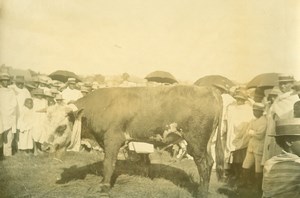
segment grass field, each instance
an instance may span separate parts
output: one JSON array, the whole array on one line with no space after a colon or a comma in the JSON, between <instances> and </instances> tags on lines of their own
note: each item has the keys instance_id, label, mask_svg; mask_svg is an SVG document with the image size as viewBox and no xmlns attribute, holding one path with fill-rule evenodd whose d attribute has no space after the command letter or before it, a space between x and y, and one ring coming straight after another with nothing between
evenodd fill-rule
<instances>
[{"instance_id":1,"label":"grass field","mask_svg":"<svg viewBox=\"0 0 300 198\"><path fill-rule=\"evenodd\" d=\"M0 161L0 197L50 197L100 197L101 194L97 191L99 183L102 178L101 174L102 166L103 154L98 152L67 152L58 154L43 154L39 156L26 156L20 153ZM150 156L151 161L151 165L149 169L149 177L145 177L145 169L133 162L122 160L122 155L120 155L114 177L115 183L109 194L112 198L134 198L138 197L169 198L188 198L194 196L197 188L197 183L199 178L196 167L193 161L185 159L179 162L173 162L167 153L162 153L156 152ZM217 187L223 185L216 180L215 174L213 171L210 187L210 192L209 197L227 197L216 192Z\"/></svg>"}]
</instances>

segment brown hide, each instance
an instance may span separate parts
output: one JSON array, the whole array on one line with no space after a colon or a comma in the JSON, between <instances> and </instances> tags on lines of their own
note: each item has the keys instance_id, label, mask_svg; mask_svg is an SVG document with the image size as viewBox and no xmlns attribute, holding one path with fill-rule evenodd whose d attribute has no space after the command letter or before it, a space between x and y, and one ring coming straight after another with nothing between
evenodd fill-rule
<instances>
[{"instance_id":1,"label":"brown hide","mask_svg":"<svg viewBox=\"0 0 300 198\"><path fill-rule=\"evenodd\" d=\"M110 178L113 172L118 150L125 140L124 133L125 131L133 138L141 140L145 140L154 134L163 132L166 125L175 122L178 124L178 129L183 131L183 137L188 143L188 152L193 156L200 175L199 195L206 196L212 163L212 159L210 155L207 151L208 143L213 132L216 128L222 111L222 104L220 94L216 90L212 88L193 86L163 86L161 87L151 87L117 88L99 89L91 93L85 97L76 101L75 105L80 109L84 109L84 116L86 120L87 129L92 132L98 142L104 146L105 153L104 168L104 184L110 184Z\"/></svg>"}]
</instances>

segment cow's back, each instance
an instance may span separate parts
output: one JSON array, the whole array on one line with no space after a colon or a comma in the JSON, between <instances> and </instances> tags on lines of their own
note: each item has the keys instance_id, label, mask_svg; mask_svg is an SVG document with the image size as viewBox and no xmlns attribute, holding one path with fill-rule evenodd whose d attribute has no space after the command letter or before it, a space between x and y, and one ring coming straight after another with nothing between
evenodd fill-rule
<instances>
[{"instance_id":1,"label":"cow's back","mask_svg":"<svg viewBox=\"0 0 300 198\"><path fill-rule=\"evenodd\" d=\"M187 86L176 86L166 87L144 87L122 88L111 88L99 89L91 93L85 97L77 101L76 106L84 109L84 114L94 131L99 132L105 132L112 127L118 128L123 131L127 132L134 137L147 137L155 133L162 133L166 125L174 122L178 123L178 127L185 131L189 131L192 122L203 119L208 119L216 114L218 105L212 89L207 87Z\"/></svg>"}]
</instances>

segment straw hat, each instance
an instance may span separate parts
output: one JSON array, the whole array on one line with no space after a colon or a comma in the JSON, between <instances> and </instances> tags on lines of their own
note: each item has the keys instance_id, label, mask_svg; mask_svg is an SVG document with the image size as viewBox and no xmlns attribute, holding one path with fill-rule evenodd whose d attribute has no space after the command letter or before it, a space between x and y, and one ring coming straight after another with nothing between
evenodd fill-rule
<instances>
[{"instance_id":1,"label":"straw hat","mask_svg":"<svg viewBox=\"0 0 300 198\"><path fill-rule=\"evenodd\" d=\"M272 136L278 137L281 136L285 136L289 135L300 136L300 118L293 118L289 119L286 119L277 121L276 124L276 134L274 135L269 135Z\"/></svg>"},{"instance_id":2,"label":"straw hat","mask_svg":"<svg viewBox=\"0 0 300 198\"><path fill-rule=\"evenodd\" d=\"M7 73L0 73L0 80L10 80L10 75Z\"/></svg>"},{"instance_id":3,"label":"straw hat","mask_svg":"<svg viewBox=\"0 0 300 198\"><path fill-rule=\"evenodd\" d=\"M68 81L66 81L70 84L75 84L76 83L76 79L74 78L68 78Z\"/></svg>"},{"instance_id":4,"label":"straw hat","mask_svg":"<svg viewBox=\"0 0 300 198\"><path fill-rule=\"evenodd\" d=\"M281 82L294 82L294 77L291 75L283 74L279 74L278 76L278 80L279 84Z\"/></svg>"},{"instance_id":5,"label":"straw hat","mask_svg":"<svg viewBox=\"0 0 300 198\"><path fill-rule=\"evenodd\" d=\"M265 109L265 105L262 103L254 103L253 106L253 110L257 110L264 111Z\"/></svg>"},{"instance_id":6,"label":"straw hat","mask_svg":"<svg viewBox=\"0 0 300 198\"><path fill-rule=\"evenodd\" d=\"M17 83L25 83L25 79L24 76L16 76L14 81Z\"/></svg>"}]
</instances>

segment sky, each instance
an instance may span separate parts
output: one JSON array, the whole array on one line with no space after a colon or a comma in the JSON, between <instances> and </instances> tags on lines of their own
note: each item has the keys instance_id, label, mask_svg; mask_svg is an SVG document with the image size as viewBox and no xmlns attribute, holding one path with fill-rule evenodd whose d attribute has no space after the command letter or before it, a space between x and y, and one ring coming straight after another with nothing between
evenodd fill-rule
<instances>
[{"instance_id":1,"label":"sky","mask_svg":"<svg viewBox=\"0 0 300 198\"><path fill-rule=\"evenodd\" d=\"M292 0L184 0L92 0L0 0L0 65L4 64L15 68L30 69L47 74L60 69L69 70L81 75L101 74L106 75L118 75L126 72L132 75L144 77L149 73L156 70L168 71L178 79L184 81L194 81L206 75L219 74L238 82L248 82L259 73L274 72L293 74L300 81L300 1Z\"/></svg>"}]
</instances>

